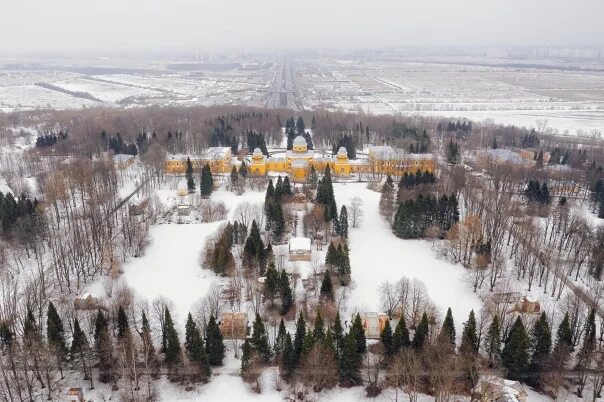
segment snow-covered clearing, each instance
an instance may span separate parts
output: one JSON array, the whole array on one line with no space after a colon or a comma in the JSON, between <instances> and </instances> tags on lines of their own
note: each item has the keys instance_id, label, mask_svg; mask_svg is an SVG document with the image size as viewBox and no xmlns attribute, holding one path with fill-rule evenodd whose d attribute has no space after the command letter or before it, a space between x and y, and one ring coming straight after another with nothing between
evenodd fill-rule
<instances>
[{"instance_id":1,"label":"snow-covered clearing","mask_svg":"<svg viewBox=\"0 0 604 402\"><path fill-rule=\"evenodd\" d=\"M428 241L420 240L402 240L393 235L388 224L379 214L379 193L368 189L365 183L338 183L333 186L339 209L343 204L350 205L351 199L358 196L362 199L364 216L359 229L350 228L350 253L352 277L355 284L349 302L353 310L381 312L379 287L384 281L394 282L404 276L418 279L425 283L430 297L444 314L447 308L451 307L457 327L467 319L470 310L479 311L481 304L479 298L473 293L464 279L464 269L460 266L438 258Z\"/></svg>"},{"instance_id":2,"label":"snow-covered clearing","mask_svg":"<svg viewBox=\"0 0 604 402\"><path fill-rule=\"evenodd\" d=\"M211 285L220 279L210 270L201 268L200 261L200 255L208 236L213 234L220 225L227 221L223 220L210 223L195 223L183 224L169 223L154 225L150 228L150 243L142 257L133 259L122 267L123 273L120 279L130 287L134 289L137 294L151 302L158 297L163 296L174 303L176 320L181 323L183 328L188 313L196 302L205 296ZM239 197L225 190L218 190L212 196L212 200L219 201L224 201L229 209L229 219L240 202L260 203L264 201L264 193L248 191ZM87 289L94 294L103 295L102 280L97 280ZM173 192L162 191L162 195Z\"/></svg>"}]
</instances>

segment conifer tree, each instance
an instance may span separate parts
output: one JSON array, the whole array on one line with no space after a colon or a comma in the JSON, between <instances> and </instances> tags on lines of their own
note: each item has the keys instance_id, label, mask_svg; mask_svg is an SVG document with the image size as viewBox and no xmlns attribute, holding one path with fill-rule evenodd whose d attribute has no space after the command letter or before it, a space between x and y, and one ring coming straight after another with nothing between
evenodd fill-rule
<instances>
[{"instance_id":1,"label":"conifer tree","mask_svg":"<svg viewBox=\"0 0 604 402\"><path fill-rule=\"evenodd\" d=\"M129 328L128 319L126 314L122 306L119 306L118 311L117 319L118 331L118 339L121 339L125 337L129 334Z\"/></svg>"},{"instance_id":2,"label":"conifer tree","mask_svg":"<svg viewBox=\"0 0 604 402\"><path fill-rule=\"evenodd\" d=\"M279 280L280 298L282 303L281 314L284 315L288 313L293 305L294 302L293 297L293 292L290 285L288 276L285 270L282 270L280 276Z\"/></svg>"},{"instance_id":3,"label":"conifer tree","mask_svg":"<svg viewBox=\"0 0 604 402\"><path fill-rule=\"evenodd\" d=\"M271 353L270 347L268 341L268 336L266 332L265 326L259 314L257 312L253 325L252 338L251 336L250 344L257 354L265 363L269 360Z\"/></svg>"},{"instance_id":4,"label":"conifer tree","mask_svg":"<svg viewBox=\"0 0 604 402\"><path fill-rule=\"evenodd\" d=\"M294 350L295 361L298 362L302 353L304 340L306 335L306 325L304 317L302 313L300 313L296 325L296 330L294 338L293 346Z\"/></svg>"},{"instance_id":5,"label":"conifer tree","mask_svg":"<svg viewBox=\"0 0 604 402\"><path fill-rule=\"evenodd\" d=\"M214 366L218 366L222 365L223 360L225 353L225 347L223 341L223 337L219 327L214 316L211 314L206 330L205 341L210 365Z\"/></svg>"},{"instance_id":6,"label":"conifer tree","mask_svg":"<svg viewBox=\"0 0 604 402\"><path fill-rule=\"evenodd\" d=\"M210 377L211 373L208 356L204 347L203 340L199 329L193 320L191 315L189 312L187 319L185 330L185 348L188 359L199 368L202 380L206 381Z\"/></svg>"},{"instance_id":7,"label":"conifer tree","mask_svg":"<svg viewBox=\"0 0 604 402\"><path fill-rule=\"evenodd\" d=\"M286 175L283 181L283 187L282 185L283 193L284 195L289 197L290 196L292 195L291 182L290 184L289 176Z\"/></svg>"},{"instance_id":8,"label":"conifer tree","mask_svg":"<svg viewBox=\"0 0 604 402\"><path fill-rule=\"evenodd\" d=\"M142 351L144 354L144 360L149 369L151 370L150 375L155 378L157 376L159 369L159 362L157 358L155 348L153 342L150 325L146 316L145 312L143 310L142 315L141 334L140 332L142 347Z\"/></svg>"},{"instance_id":9,"label":"conifer tree","mask_svg":"<svg viewBox=\"0 0 604 402\"><path fill-rule=\"evenodd\" d=\"M166 308L164 314L164 323L166 335L165 361L168 366L173 366L180 362L181 353L181 349L178 334L176 330L170 313L168 308Z\"/></svg>"},{"instance_id":10,"label":"conifer tree","mask_svg":"<svg viewBox=\"0 0 604 402\"><path fill-rule=\"evenodd\" d=\"M464 330L463 328L460 350L461 353L470 354L474 354L478 352L479 347L478 342L476 322L475 316L473 310L471 310L467 321L464 325Z\"/></svg>"},{"instance_id":11,"label":"conifer tree","mask_svg":"<svg viewBox=\"0 0 604 402\"><path fill-rule=\"evenodd\" d=\"M449 339L454 348L455 345L456 335L452 313L451 308L448 308L445 318L442 325L441 334Z\"/></svg>"},{"instance_id":12,"label":"conifer tree","mask_svg":"<svg viewBox=\"0 0 604 402\"><path fill-rule=\"evenodd\" d=\"M82 353L88 346L88 341L84 332L80 326L79 321L76 316L74 320L72 340L70 351L71 358L72 360L76 358L78 354Z\"/></svg>"},{"instance_id":13,"label":"conifer tree","mask_svg":"<svg viewBox=\"0 0 604 402\"><path fill-rule=\"evenodd\" d=\"M310 352L313 347L315 343L315 339L312 331L307 331L303 342L302 353L300 355L305 356Z\"/></svg>"},{"instance_id":14,"label":"conifer tree","mask_svg":"<svg viewBox=\"0 0 604 402\"><path fill-rule=\"evenodd\" d=\"M400 349L409 347L411 345L409 333L405 320L404 316L402 316L398 322L394 332L393 339L393 352L394 354L398 353Z\"/></svg>"},{"instance_id":15,"label":"conifer tree","mask_svg":"<svg viewBox=\"0 0 604 402\"><path fill-rule=\"evenodd\" d=\"M386 320L384 327L380 334L380 339L384 349L384 353L386 357L390 357L394 355L395 351L394 340L392 331L389 320Z\"/></svg>"},{"instance_id":16,"label":"conifer tree","mask_svg":"<svg viewBox=\"0 0 604 402\"><path fill-rule=\"evenodd\" d=\"M209 165L205 164L203 167L201 172L200 191L202 197L206 198L210 196L213 190L213 180L211 171Z\"/></svg>"},{"instance_id":17,"label":"conifer tree","mask_svg":"<svg viewBox=\"0 0 604 402\"><path fill-rule=\"evenodd\" d=\"M570 321L568 311L558 326L556 345L554 349L554 355L556 359L566 360L568 356L573 349L573 334L570 325Z\"/></svg>"},{"instance_id":18,"label":"conifer tree","mask_svg":"<svg viewBox=\"0 0 604 402\"><path fill-rule=\"evenodd\" d=\"M489 362L492 363L493 359L499 359L501 352L501 331L499 319L499 315L495 314L492 320L485 338L485 349L488 354L489 358Z\"/></svg>"},{"instance_id":19,"label":"conifer tree","mask_svg":"<svg viewBox=\"0 0 604 402\"><path fill-rule=\"evenodd\" d=\"M246 338L242 347L241 370L241 374L245 374L249 368L252 362L253 353L253 349L251 345L250 340Z\"/></svg>"},{"instance_id":20,"label":"conifer tree","mask_svg":"<svg viewBox=\"0 0 604 402\"><path fill-rule=\"evenodd\" d=\"M79 321L76 316L74 321L72 337L72 341L70 351L70 357L72 361L79 359L82 366L83 376L84 380L90 380L90 385L92 389L93 386L92 375L89 375L88 365L86 360L86 356L89 351L89 345L88 341L84 332L80 326Z\"/></svg>"},{"instance_id":21,"label":"conifer tree","mask_svg":"<svg viewBox=\"0 0 604 402\"><path fill-rule=\"evenodd\" d=\"M354 338L356 343L356 349L358 354L363 355L367 350L366 340L365 333L361 318L359 313L357 313L352 325L350 332Z\"/></svg>"},{"instance_id":22,"label":"conifer tree","mask_svg":"<svg viewBox=\"0 0 604 402\"><path fill-rule=\"evenodd\" d=\"M243 179L247 178L248 172L247 167L245 161L242 161L242 163L239 169L239 174Z\"/></svg>"},{"instance_id":23,"label":"conifer tree","mask_svg":"<svg viewBox=\"0 0 604 402\"><path fill-rule=\"evenodd\" d=\"M310 173L309 182L310 188L313 189L317 188L318 182L318 176L315 168L314 165L311 165L311 169Z\"/></svg>"},{"instance_id":24,"label":"conifer tree","mask_svg":"<svg viewBox=\"0 0 604 402\"><path fill-rule=\"evenodd\" d=\"M543 312L538 320L535 324L532 331L532 350L533 350L529 367L529 371L533 377L532 383L536 384L540 384L540 377L543 372L547 370L549 361L552 341L551 336L551 332L545 311Z\"/></svg>"},{"instance_id":25,"label":"conifer tree","mask_svg":"<svg viewBox=\"0 0 604 402\"><path fill-rule=\"evenodd\" d=\"M95 337L96 341L96 350L99 361L98 365L99 369L99 381L105 383L109 383L114 381L116 377L115 368L114 351L110 333L109 332L108 324L101 310L97 312Z\"/></svg>"},{"instance_id":26,"label":"conifer tree","mask_svg":"<svg viewBox=\"0 0 604 402\"><path fill-rule=\"evenodd\" d=\"M340 214L339 219L339 226L340 234L344 239L348 238L348 217L347 210L345 205L342 205Z\"/></svg>"},{"instance_id":27,"label":"conifer tree","mask_svg":"<svg viewBox=\"0 0 604 402\"><path fill-rule=\"evenodd\" d=\"M66 355L67 349L65 342L63 323L59 316L53 303L49 301L47 316L47 337L49 345L60 360L64 360Z\"/></svg>"},{"instance_id":28,"label":"conifer tree","mask_svg":"<svg viewBox=\"0 0 604 402\"><path fill-rule=\"evenodd\" d=\"M360 373L360 367L362 360L362 356L358 351L357 346L357 342L352 332L350 332L344 336L342 352L340 359L340 382L345 385L356 385L361 384L362 381Z\"/></svg>"},{"instance_id":29,"label":"conifer tree","mask_svg":"<svg viewBox=\"0 0 604 402\"><path fill-rule=\"evenodd\" d=\"M320 289L320 296L328 300L333 300L334 298L334 294L333 287L331 279L331 276L328 270L326 270L323 277Z\"/></svg>"},{"instance_id":30,"label":"conifer tree","mask_svg":"<svg viewBox=\"0 0 604 402\"><path fill-rule=\"evenodd\" d=\"M277 335L275 340L274 349L275 356L279 358L283 352L283 348L287 331L286 331L284 323L283 318L281 318L279 326Z\"/></svg>"},{"instance_id":31,"label":"conifer tree","mask_svg":"<svg viewBox=\"0 0 604 402\"><path fill-rule=\"evenodd\" d=\"M524 325L520 317L518 317L512 327L502 352L502 364L507 369L509 378L514 379L523 378L527 370L529 362L529 350L530 342Z\"/></svg>"},{"instance_id":32,"label":"conifer tree","mask_svg":"<svg viewBox=\"0 0 604 402\"><path fill-rule=\"evenodd\" d=\"M428 318L426 313L424 312L422 315L420 322L416 328L413 339L412 344L413 348L417 350L421 350L424 346L425 342L428 338L429 332L429 323Z\"/></svg>"},{"instance_id":33,"label":"conifer tree","mask_svg":"<svg viewBox=\"0 0 604 402\"><path fill-rule=\"evenodd\" d=\"M322 317L320 311L318 311L315 320L313 332L313 336L316 341L320 341L322 342L325 336L324 325Z\"/></svg>"},{"instance_id":34,"label":"conifer tree","mask_svg":"<svg viewBox=\"0 0 604 402\"><path fill-rule=\"evenodd\" d=\"M238 188L239 175L237 171L237 169L233 164L230 175L230 184L232 189L234 190Z\"/></svg>"},{"instance_id":35,"label":"conifer tree","mask_svg":"<svg viewBox=\"0 0 604 402\"><path fill-rule=\"evenodd\" d=\"M396 207L395 202L395 198L394 183L390 175L388 175L384 184L382 187L380 198L379 205L380 214L390 222L393 213Z\"/></svg>"},{"instance_id":36,"label":"conifer tree","mask_svg":"<svg viewBox=\"0 0 604 402\"><path fill-rule=\"evenodd\" d=\"M193 193L195 190L195 182L193 176L193 169L191 161L189 157L187 157L186 166L186 175L187 185L189 193Z\"/></svg>"},{"instance_id":37,"label":"conifer tree","mask_svg":"<svg viewBox=\"0 0 604 402\"><path fill-rule=\"evenodd\" d=\"M281 360L281 366L280 364L282 374L285 379L288 380L292 377L295 369L296 360L296 356L291 337L290 333L286 333L285 338L283 344L283 350Z\"/></svg>"},{"instance_id":38,"label":"conifer tree","mask_svg":"<svg viewBox=\"0 0 604 402\"><path fill-rule=\"evenodd\" d=\"M342 352L344 336L343 328L341 322L340 318L339 311L336 311L336 315L334 320L333 329L333 335L336 353L336 356L341 356Z\"/></svg>"}]
</instances>

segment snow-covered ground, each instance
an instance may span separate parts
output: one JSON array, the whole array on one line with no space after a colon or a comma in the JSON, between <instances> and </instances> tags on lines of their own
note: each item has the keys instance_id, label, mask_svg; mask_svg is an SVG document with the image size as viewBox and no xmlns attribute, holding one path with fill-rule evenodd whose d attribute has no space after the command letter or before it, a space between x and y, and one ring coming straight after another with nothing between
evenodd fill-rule
<instances>
[{"instance_id":1,"label":"snow-covered ground","mask_svg":"<svg viewBox=\"0 0 604 402\"><path fill-rule=\"evenodd\" d=\"M350 205L352 197L360 197L363 202L364 215L360 228L350 230L350 251L352 278L355 283L349 302L353 311L381 311L379 287L384 281L395 282L402 277L417 278L426 284L429 296L440 309L443 316L449 306L451 307L457 328L461 328L461 323L467 319L470 310L480 311L481 302L478 297L473 293L464 279L464 269L459 265L454 265L448 261L439 258L427 240L402 240L393 235L389 226L379 213L379 193L368 189L365 183L338 183L333 186L339 209L342 204Z\"/></svg>"}]
</instances>

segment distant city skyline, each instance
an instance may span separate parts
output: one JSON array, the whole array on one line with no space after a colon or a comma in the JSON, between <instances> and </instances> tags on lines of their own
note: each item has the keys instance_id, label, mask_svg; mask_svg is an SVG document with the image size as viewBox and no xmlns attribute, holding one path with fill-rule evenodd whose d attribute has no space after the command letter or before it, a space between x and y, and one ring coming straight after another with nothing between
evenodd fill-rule
<instances>
[{"instance_id":1,"label":"distant city skyline","mask_svg":"<svg viewBox=\"0 0 604 402\"><path fill-rule=\"evenodd\" d=\"M559 0L506 1L486 0L381 1L365 2L337 0L326 1L310 0L300 3L272 0L259 1L229 0L218 2L186 0L108 0L102 1L60 0L25 0L3 4L3 21L0 25L0 54L13 54L60 52L79 53L177 51L190 52L221 49L256 50L367 48L380 48L404 46L466 46L497 47L537 45L541 46L604 47L604 25L600 20L604 12L604 2L596 0L563 1Z\"/></svg>"}]
</instances>

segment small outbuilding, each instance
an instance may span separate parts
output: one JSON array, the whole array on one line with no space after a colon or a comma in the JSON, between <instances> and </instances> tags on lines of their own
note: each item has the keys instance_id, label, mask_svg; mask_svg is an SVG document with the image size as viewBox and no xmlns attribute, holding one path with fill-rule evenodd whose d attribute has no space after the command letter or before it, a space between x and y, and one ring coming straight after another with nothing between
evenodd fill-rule
<instances>
[{"instance_id":1,"label":"small outbuilding","mask_svg":"<svg viewBox=\"0 0 604 402\"><path fill-rule=\"evenodd\" d=\"M311 261L311 241L309 238L299 237L295 237L290 239L288 244L289 250L289 261Z\"/></svg>"},{"instance_id":2,"label":"small outbuilding","mask_svg":"<svg viewBox=\"0 0 604 402\"><path fill-rule=\"evenodd\" d=\"M220 330L222 334L225 339L246 339L248 332L248 318L247 313L243 312L226 312L222 314L220 323L219 324Z\"/></svg>"},{"instance_id":3,"label":"small outbuilding","mask_svg":"<svg viewBox=\"0 0 604 402\"><path fill-rule=\"evenodd\" d=\"M384 313L367 312L359 314L360 315L365 333L365 337L369 339L379 339L381 332L384 328L387 320L388 320L388 315ZM396 326L396 323L390 322L391 327Z\"/></svg>"},{"instance_id":4,"label":"small outbuilding","mask_svg":"<svg viewBox=\"0 0 604 402\"><path fill-rule=\"evenodd\" d=\"M77 310L97 310L100 306L98 298L95 297L89 293L86 293L74 299L74 308Z\"/></svg>"},{"instance_id":5,"label":"small outbuilding","mask_svg":"<svg viewBox=\"0 0 604 402\"><path fill-rule=\"evenodd\" d=\"M83 402L85 401L83 392L82 388L74 388L72 387L67 390L66 396L66 400L69 402Z\"/></svg>"}]
</instances>

